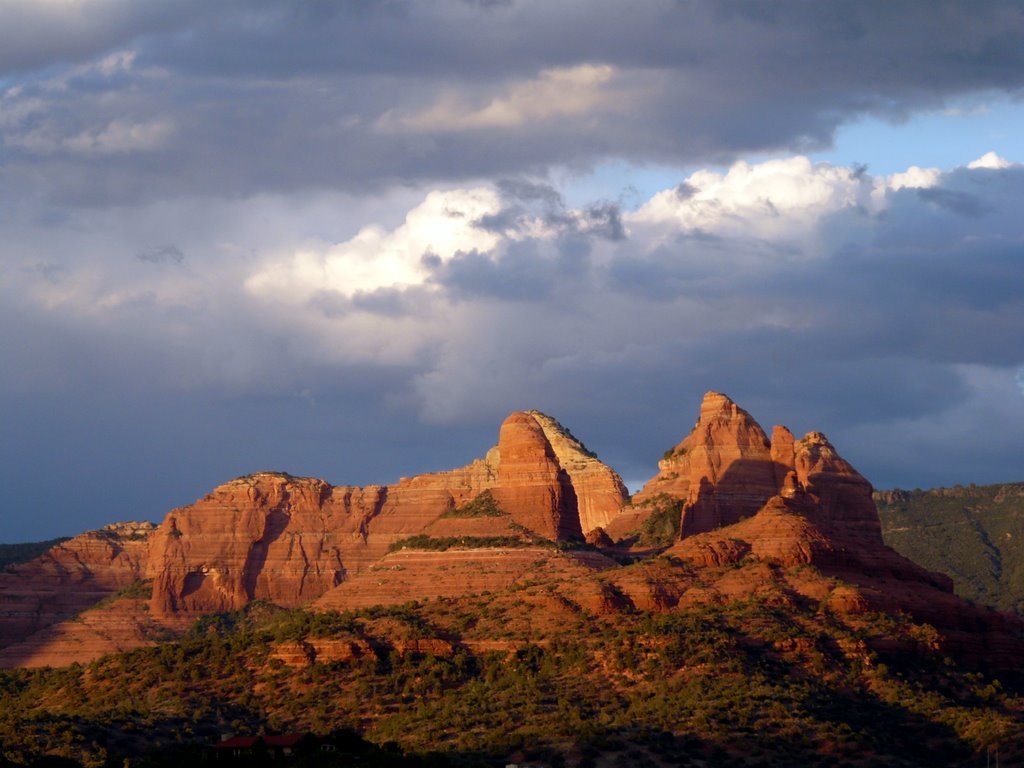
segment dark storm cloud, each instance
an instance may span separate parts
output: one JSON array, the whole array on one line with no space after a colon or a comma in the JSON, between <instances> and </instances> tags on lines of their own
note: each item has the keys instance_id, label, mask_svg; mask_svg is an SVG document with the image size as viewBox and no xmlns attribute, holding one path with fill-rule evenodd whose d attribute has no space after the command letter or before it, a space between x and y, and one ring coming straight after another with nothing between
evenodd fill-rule
<instances>
[{"instance_id":1,"label":"dark storm cloud","mask_svg":"<svg viewBox=\"0 0 1024 768\"><path fill-rule=\"evenodd\" d=\"M928 188L917 190L918 195L924 200L955 214L975 218L981 217L992 210L989 206L984 203L976 196L964 192L947 190L940 188Z\"/></svg>"},{"instance_id":2,"label":"dark storm cloud","mask_svg":"<svg viewBox=\"0 0 1024 768\"><path fill-rule=\"evenodd\" d=\"M677 163L728 159L743 152L776 148L802 149L826 145L837 125L865 113L898 118L956 95L999 88L1018 93L1024 81L1024 12L1013 3L797 3L768 6L744 3L408 3L249 2L149 4L97 0L72 8L18 2L0 11L0 24L13 44L0 46L0 71L18 75L0 107L8 189L32 190L62 201L101 204L191 193L238 194L326 187L364 189L402 181L470 178L541 170L554 164L584 165L610 157ZM127 50L132 59L119 69L103 57Z\"/></svg>"},{"instance_id":3,"label":"dark storm cloud","mask_svg":"<svg viewBox=\"0 0 1024 768\"><path fill-rule=\"evenodd\" d=\"M80 62L126 44L141 35L169 35L188 25L190 19L206 4L189 0L150 0L143 4L130 0L99 0L83 3L55 3L36 0L10 0L0 11L2 35L0 49L0 78L61 64Z\"/></svg>"},{"instance_id":4,"label":"dark storm cloud","mask_svg":"<svg viewBox=\"0 0 1024 768\"><path fill-rule=\"evenodd\" d=\"M136 258L140 261L154 264L171 263L182 265L185 260L185 255L178 247L172 244L168 244L148 250L142 251L136 254Z\"/></svg>"},{"instance_id":5,"label":"dark storm cloud","mask_svg":"<svg viewBox=\"0 0 1024 768\"><path fill-rule=\"evenodd\" d=\"M586 248L582 252L572 249L555 250L533 242L511 243L504 252L497 256L475 252L460 253L446 263L434 265L433 281L444 289L455 300L489 298L517 302L535 303L549 301L556 290L568 288L568 284L582 279L589 267Z\"/></svg>"}]
</instances>

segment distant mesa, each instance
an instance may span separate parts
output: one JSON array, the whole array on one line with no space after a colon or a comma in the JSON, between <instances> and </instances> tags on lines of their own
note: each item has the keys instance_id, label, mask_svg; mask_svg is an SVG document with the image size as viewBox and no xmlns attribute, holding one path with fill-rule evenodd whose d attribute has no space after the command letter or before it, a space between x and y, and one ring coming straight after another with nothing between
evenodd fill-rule
<instances>
[{"instance_id":1,"label":"distant mesa","mask_svg":"<svg viewBox=\"0 0 1024 768\"><path fill-rule=\"evenodd\" d=\"M782 595L820 602L824 609L848 616L900 611L936 627L950 651L1017 665L1024 654L1024 625L1015 617L968 604L954 595L948 577L923 569L884 545L871 486L818 431L797 439L784 427L774 427L770 438L751 416L722 393L706 393L695 428L663 457L654 476L631 500L621 479L555 419L537 411L514 412L500 426L497 446L463 468L405 478L390 486L335 486L318 479L265 471L232 480L191 505L170 511L160 525L131 524L82 535L0 575L0 667L83 662L109 651L147 644L189 626L196 616L239 609L254 600L332 610L500 592L521 584L543 583L562 600L597 613L636 610L668 611L698 603ZM98 629L106 623L118 629L104 636Z\"/></svg>"}]
</instances>

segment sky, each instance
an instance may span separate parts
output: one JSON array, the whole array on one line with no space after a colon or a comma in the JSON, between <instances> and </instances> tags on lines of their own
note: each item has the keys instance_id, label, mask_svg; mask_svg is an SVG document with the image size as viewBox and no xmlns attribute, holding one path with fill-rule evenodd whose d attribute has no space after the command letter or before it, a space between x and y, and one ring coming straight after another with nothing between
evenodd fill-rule
<instances>
[{"instance_id":1,"label":"sky","mask_svg":"<svg viewBox=\"0 0 1024 768\"><path fill-rule=\"evenodd\" d=\"M514 410L537 408L555 416L636 488L655 473L657 458L688 433L706 390L727 392L763 425L821 431L878 488L1024 481L1024 8L1013 2L749 2L745 0L472 0L328 2L324 0L1 0L0 16L0 543L70 535L114 521L158 519L239 474L274 469L359 486L464 465L496 443L500 422Z\"/></svg>"}]
</instances>

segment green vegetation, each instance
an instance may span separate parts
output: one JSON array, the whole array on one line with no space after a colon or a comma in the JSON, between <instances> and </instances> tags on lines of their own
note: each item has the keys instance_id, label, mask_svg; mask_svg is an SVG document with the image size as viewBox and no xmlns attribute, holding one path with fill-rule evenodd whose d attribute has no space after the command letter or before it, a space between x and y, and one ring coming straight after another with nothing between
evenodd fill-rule
<instances>
[{"instance_id":1,"label":"green vegetation","mask_svg":"<svg viewBox=\"0 0 1024 768\"><path fill-rule=\"evenodd\" d=\"M386 552L390 553L406 549L432 551L465 550L488 548L520 549L525 548L539 548L563 551L575 551L580 550L599 551L597 548L584 542L574 540L557 542L541 537L529 535L524 537L512 536L487 536L431 537L425 534L418 534L392 543Z\"/></svg>"},{"instance_id":2,"label":"green vegetation","mask_svg":"<svg viewBox=\"0 0 1024 768\"><path fill-rule=\"evenodd\" d=\"M566 427L557 420L548 415L536 410L531 410L527 412L551 422L553 427L564 435L569 440L575 443L580 452L592 459L599 459L598 454L590 449Z\"/></svg>"},{"instance_id":3,"label":"green vegetation","mask_svg":"<svg viewBox=\"0 0 1024 768\"><path fill-rule=\"evenodd\" d=\"M418 534L392 543L387 550L389 553L405 549L436 551L446 551L452 549L509 548L522 548L542 546L536 542L513 536L475 537L471 536L449 537L431 537L425 534Z\"/></svg>"},{"instance_id":4,"label":"green vegetation","mask_svg":"<svg viewBox=\"0 0 1024 768\"><path fill-rule=\"evenodd\" d=\"M653 547L667 547L672 545L678 537L681 523L682 501L667 494L659 494L637 505L641 507L652 507L653 511L640 527L638 541L641 545Z\"/></svg>"},{"instance_id":5,"label":"green vegetation","mask_svg":"<svg viewBox=\"0 0 1024 768\"><path fill-rule=\"evenodd\" d=\"M462 506L450 510L441 515L442 518L468 518L491 517L500 517L509 515L498 504L490 490L485 490L473 499Z\"/></svg>"},{"instance_id":6,"label":"green vegetation","mask_svg":"<svg viewBox=\"0 0 1024 768\"><path fill-rule=\"evenodd\" d=\"M878 492L875 496L887 544L924 567L945 573L952 577L958 594L966 598L1003 609L1024 613L1024 483L983 486L959 486L929 490Z\"/></svg>"},{"instance_id":7,"label":"green vegetation","mask_svg":"<svg viewBox=\"0 0 1024 768\"><path fill-rule=\"evenodd\" d=\"M1024 701L998 680L964 669L918 642L928 628L901 617L871 616L854 628L808 604L806 610L773 607L752 601L659 614L640 612L616 619L572 613L548 630L536 629L508 652L473 652L463 646L442 654L400 653L387 645L387 637L473 639L473 632L533 622L529 599L547 594L541 584L505 595L318 615L255 602L242 611L203 618L178 641L59 670L16 670L0 673L0 743L7 759L24 766L46 752L93 766L120 766L128 755L132 765L170 765L202 760L201 745L215 743L222 732L336 734L352 728L368 740L360 765L503 765L514 752L549 765L594 765L597 756L615 757L615 765L748 765L859 766L905 766L974 763L987 746L999 745L1005 765L1024 759ZM358 638L374 647L377 654L347 662L290 667L271 657L277 644L319 637ZM877 636L886 638L885 653L868 650ZM294 765L336 765L340 762L300 762Z\"/></svg>"},{"instance_id":8,"label":"green vegetation","mask_svg":"<svg viewBox=\"0 0 1024 768\"><path fill-rule=\"evenodd\" d=\"M144 580L138 580L96 603L94 607L99 607L113 602L122 598L140 600L149 600L152 596L152 579L146 579Z\"/></svg>"},{"instance_id":9,"label":"green vegetation","mask_svg":"<svg viewBox=\"0 0 1024 768\"><path fill-rule=\"evenodd\" d=\"M685 455L687 449L677 446L673 446L665 451L662 455L662 460L666 461L677 456Z\"/></svg>"},{"instance_id":10,"label":"green vegetation","mask_svg":"<svg viewBox=\"0 0 1024 768\"><path fill-rule=\"evenodd\" d=\"M69 536L45 541L14 544L0 544L0 570L4 570L7 566L27 562L43 554L51 548L69 540Z\"/></svg>"}]
</instances>

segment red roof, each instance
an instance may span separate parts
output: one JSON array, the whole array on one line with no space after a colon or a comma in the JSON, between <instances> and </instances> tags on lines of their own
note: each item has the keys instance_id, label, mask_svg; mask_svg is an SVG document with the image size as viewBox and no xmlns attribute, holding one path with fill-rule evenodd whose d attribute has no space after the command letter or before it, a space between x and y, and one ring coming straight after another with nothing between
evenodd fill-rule
<instances>
[{"instance_id":1,"label":"red roof","mask_svg":"<svg viewBox=\"0 0 1024 768\"><path fill-rule=\"evenodd\" d=\"M213 748L251 748L256 742L258 737L252 736L235 736L215 744Z\"/></svg>"},{"instance_id":2,"label":"red roof","mask_svg":"<svg viewBox=\"0 0 1024 768\"><path fill-rule=\"evenodd\" d=\"M262 741L267 747L294 747L302 740L302 735L280 735L278 736L266 735L262 737L256 736L235 736L213 745L214 748L225 749L248 749L254 747L258 741Z\"/></svg>"}]
</instances>

